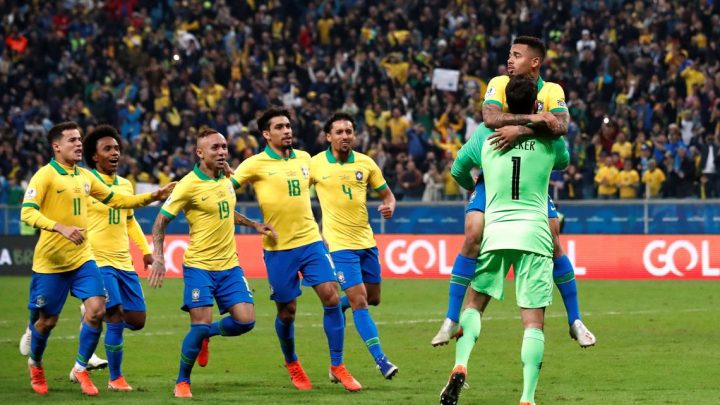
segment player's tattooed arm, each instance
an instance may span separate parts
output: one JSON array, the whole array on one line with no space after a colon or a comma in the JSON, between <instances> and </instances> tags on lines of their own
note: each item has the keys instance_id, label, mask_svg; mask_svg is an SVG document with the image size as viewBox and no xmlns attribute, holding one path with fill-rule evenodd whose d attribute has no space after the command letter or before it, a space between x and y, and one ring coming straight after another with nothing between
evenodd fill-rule
<instances>
[{"instance_id":1,"label":"player's tattooed arm","mask_svg":"<svg viewBox=\"0 0 720 405\"><path fill-rule=\"evenodd\" d=\"M160 212L157 216L152 228L153 246L153 260L151 272L149 278L149 283L151 287L158 288L162 286L165 273L164 248L164 243L166 228L171 219Z\"/></svg>"},{"instance_id":2,"label":"player's tattooed arm","mask_svg":"<svg viewBox=\"0 0 720 405\"><path fill-rule=\"evenodd\" d=\"M254 228L257 232L267 236L273 239L273 240L277 240L278 236L277 233L271 225L256 222L250 219L236 211L234 211L234 222L236 225L240 225L252 228Z\"/></svg>"},{"instance_id":3,"label":"player's tattooed arm","mask_svg":"<svg viewBox=\"0 0 720 405\"><path fill-rule=\"evenodd\" d=\"M514 125L524 125L532 122L531 117L533 116L526 114L519 114L503 113L501 107L497 105L488 103L483 105L482 110L483 121L486 127L493 129L497 129L505 126Z\"/></svg>"}]
</instances>

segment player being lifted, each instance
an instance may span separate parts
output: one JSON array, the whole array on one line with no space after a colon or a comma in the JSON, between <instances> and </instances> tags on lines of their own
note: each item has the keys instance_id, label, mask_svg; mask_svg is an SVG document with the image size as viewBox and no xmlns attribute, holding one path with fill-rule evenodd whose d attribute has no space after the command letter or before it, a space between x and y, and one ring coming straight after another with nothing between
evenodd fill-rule
<instances>
[{"instance_id":1,"label":"player being lifted","mask_svg":"<svg viewBox=\"0 0 720 405\"><path fill-rule=\"evenodd\" d=\"M239 266L233 225L239 224L254 228L259 232L273 236L274 232L270 226L253 222L234 211L236 197L232 183L224 174L228 151L225 136L210 128L201 131L196 138L196 154L200 160L191 172L183 177L158 215L152 229L154 248L152 269L149 281L153 288L161 287L166 269L163 252L165 232L168 223L183 210L190 228L190 242L183 259L184 301L183 310L190 313L190 329L183 341L180 357L179 372L174 391L175 397L192 398L190 377L195 361L202 367L207 365L209 339L214 336L239 336L253 329L255 322L253 297L243 271ZM230 313L219 321L212 323L212 312L213 298L217 303L221 314Z\"/></svg>"},{"instance_id":2,"label":"player being lifted","mask_svg":"<svg viewBox=\"0 0 720 405\"><path fill-rule=\"evenodd\" d=\"M524 382L520 405L532 405L544 354L544 310L552 302L553 276L553 242L548 226L547 206L549 177L552 170L564 169L569 164L569 156L564 139L533 136L517 142L507 151L492 150L491 129L481 125L472 138L479 138L465 150L484 172L487 193L486 222L478 265L472 278L466 308L459 320L464 333L457 341L455 366L440 398L440 404L456 404L467 375L469 357L481 330L481 316L491 298L503 300L503 283L511 265L514 269L517 303L520 308L524 331L521 353ZM531 113L536 102L537 92L534 78L528 75L514 75L507 85L506 97L509 110L515 113ZM453 169L454 178L460 173L454 164ZM462 185L468 178L457 178Z\"/></svg>"},{"instance_id":3,"label":"player being lifted","mask_svg":"<svg viewBox=\"0 0 720 405\"><path fill-rule=\"evenodd\" d=\"M538 72L545 55L545 46L539 38L520 36L513 42L508 60L508 76L497 76L489 82L483 107L484 126L497 130L491 137L491 144L498 149L506 149L512 147L519 137L534 134L534 127L550 129L549 136L565 135L569 117L562 88L557 84L543 81ZM482 239L485 219L486 193L482 174L476 184L460 184L473 193L466 209L464 242L452 268L449 290L448 308L445 321L431 342L433 346L446 344L459 333L459 316L466 290L474 273ZM577 286L572 265L560 244L558 215L552 201L548 196L548 212L550 229L553 237L553 278L560 292L566 309L571 337L577 340L581 347L593 346L597 340L580 319ZM529 74L537 81L538 112L531 114L513 114L507 112L506 93L505 88L511 76L519 74ZM470 162L457 162L464 165Z\"/></svg>"},{"instance_id":4,"label":"player being lifted","mask_svg":"<svg viewBox=\"0 0 720 405\"><path fill-rule=\"evenodd\" d=\"M246 182L252 184L265 222L273 226L278 232L277 240L265 236L263 240L264 258L271 291L270 298L275 301L277 309L275 328L292 382L297 389L308 390L312 388L311 382L301 365L295 350L294 322L298 297L301 293L298 271L303 274L303 283L313 287L324 307L324 329L327 337L331 361L329 375L332 382L340 382L349 391L359 391L362 387L352 376L343 364L344 320L339 301L338 286L334 267L329 253L322 240L312 213L309 191L310 177L310 155L306 152L292 149L293 137L289 111L269 108L258 120L258 126L268 144L263 151L243 161L235 171L232 179L236 189Z\"/></svg>"},{"instance_id":5,"label":"player being lifted","mask_svg":"<svg viewBox=\"0 0 720 405\"><path fill-rule=\"evenodd\" d=\"M41 229L41 235L35 249L28 307L30 311L31 349L28 361L32 388L39 394L47 394L48 388L42 365L42 359L50 333L57 323L60 313L69 293L82 300L86 308L79 338L80 342L75 364L71 372L71 379L81 384L82 393L93 396L98 394L98 390L92 382L86 369L88 359L95 351L102 329L102 322L105 315L105 290L102 276L96 264L91 247L84 233L88 223L88 201L90 196L115 209L139 207L167 197L176 184L171 183L154 192L134 196L115 192L89 171L76 165L82 160L82 145L80 128L75 122L65 122L53 126L48 133L48 140L54 152L54 157L49 164L42 167L31 179L22 204L21 220L34 227Z\"/></svg>"},{"instance_id":6,"label":"player being lifted","mask_svg":"<svg viewBox=\"0 0 720 405\"><path fill-rule=\"evenodd\" d=\"M355 326L383 376L390 380L399 369L387 359L381 347L377 328L368 310L368 305L378 305L380 301L381 271L376 243L368 221L367 194L369 187L378 192L383 202L377 209L387 219L391 218L395 207L395 199L376 163L368 156L352 150L355 140L355 122L347 113L337 112L329 119L323 128L330 148L312 157L310 169L311 179L315 184L322 211L322 233L331 253L340 286L347 294L341 298L342 311L352 307Z\"/></svg>"}]
</instances>

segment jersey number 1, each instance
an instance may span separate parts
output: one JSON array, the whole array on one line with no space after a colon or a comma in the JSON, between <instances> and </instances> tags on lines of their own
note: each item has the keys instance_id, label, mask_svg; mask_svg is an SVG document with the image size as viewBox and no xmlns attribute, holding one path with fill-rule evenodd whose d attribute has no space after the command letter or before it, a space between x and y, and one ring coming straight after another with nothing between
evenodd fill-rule
<instances>
[{"instance_id":1,"label":"jersey number 1","mask_svg":"<svg viewBox=\"0 0 720 405\"><path fill-rule=\"evenodd\" d=\"M229 204L227 201L222 201L217 203L218 204L219 214L219 219L224 219L228 218L230 213Z\"/></svg>"},{"instance_id":2,"label":"jersey number 1","mask_svg":"<svg viewBox=\"0 0 720 405\"><path fill-rule=\"evenodd\" d=\"M512 163L513 167L512 171L511 192L511 196L512 200L519 200L519 184L520 178L521 157L512 157Z\"/></svg>"}]
</instances>

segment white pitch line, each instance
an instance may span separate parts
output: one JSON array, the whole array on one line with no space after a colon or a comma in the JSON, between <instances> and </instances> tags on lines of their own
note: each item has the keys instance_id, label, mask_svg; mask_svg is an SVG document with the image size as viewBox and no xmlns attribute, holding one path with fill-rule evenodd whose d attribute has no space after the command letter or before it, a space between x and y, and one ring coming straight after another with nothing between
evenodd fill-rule
<instances>
[{"instance_id":1,"label":"white pitch line","mask_svg":"<svg viewBox=\"0 0 720 405\"><path fill-rule=\"evenodd\" d=\"M641 310L637 311L609 311L596 313L590 312L585 312L583 316L613 316L646 315L666 313L665 310ZM374 321L378 325L404 325L430 323L437 323L443 321L440 317L430 319L418 319L387 321ZM162 331L164 332L133 332L125 334L124 337L139 337L162 336L167 336L184 334L186 331L178 332ZM521 316L517 315L508 317L495 317L488 315L483 317L483 321L492 321L519 320ZM674 310L675 313L692 313L714 311L714 308L691 308L680 310ZM72 340L77 339L77 335L67 335L57 336L53 335L50 340ZM322 328L324 324L314 323L309 325L296 324L294 328ZM19 332L17 339L0 339L0 344L9 343L17 343L21 335ZM546 318L564 318L566 314L546 314ZM306 315L315 315L309 313ZM168 318L171 316L164 316Z\"/></svg>"}]
</instances>

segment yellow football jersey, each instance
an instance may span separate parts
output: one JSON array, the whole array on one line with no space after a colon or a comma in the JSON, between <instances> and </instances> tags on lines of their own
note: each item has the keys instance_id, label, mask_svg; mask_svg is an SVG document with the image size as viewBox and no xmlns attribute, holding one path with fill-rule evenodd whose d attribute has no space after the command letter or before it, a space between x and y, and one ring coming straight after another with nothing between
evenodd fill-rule
<instances>
[{"instance_id":1,"label":"yellow football jersey","mask_svg":"<svg viewBox=\"0 0 720 405\"><path fill-rule=\"evenodd\" d=\"M114 208L131 208L145 205L152 201L150 193L135 195L116 194L88 170L76 166L68 167L52 159L50 163L42 167L31 179L22 204L21 220L34 227L41 229L41 235L34 252L33 261L33 271L40 273L59 273L75 270L84 263L95 258L87 237L81 245L76 245L58 232L52 230L57 223L67 226L74 226L87 229L89 223L87 209L90 196Z\"/></svg>"},{"instance_id":2,"label":"yellow football jersey","mask_svg":"<svg viewBox=\"0 0 720 405\"><path fill-rule=\"evenodd\" d=\"M540 76L538 79L538 92L537 96L538 104L538 114L547 111L553 113L568 111L565 101L565 95L561 86L552 82L545 82ZM505 89L511 78L506 75L494 77L489 83L486 91L484 104L494 104L500 106L503 112L508 112L508 107L506 101Z\"/></svg>"},{"instance_id":3,"label":"yellow football jersey","mask_svg":"<svg viewBox=\"0 0 720 405\"><path fill-rule=\"evenodd\" d=\"M90 199L88 209L88 228L87 233L98 267L111 266L118 270L135 271L129 251L128 239L130 236L144 254L150 254L149 246L138 223L133 218L133 210L112 208L94 199ZM116 175L111 177L94 170L90 171L101 181L118 194L134 195L134 191L132 185L128 180Z\"/></svg>"},{"instance_id":4,"label":"yellow football jersey","mask_svg":"<svg viewBox=\"0 0 720 405\"><path fill-rule=\"evenodd\" d=\"M372 230L368 221L367 200L368 186L377 192L388 187L377 164L368 156L351 150L348 160L343 163L337 161L329 149L312 157L310 169L311 181L315 183L322 210L322 232L331 252L347 249L357 250L370 248L376 246Z\"/></svg>"},{"instance_id":5,"label":"yellow football jersey","mask_svg":"<svg viewBox=\"0 0 720 405\"><path fill-rule=\"evenodd\" d=\"M312 213L309 190L310 176L310 155L306 152L298 150L292 150L289 158L285 159L267 146L264 151L245 160L237 168L232 178L233 183L236 189L246 182L252 183L264 221L274 227L278 235L277 243L267 236L263 236L263 249L268 250L286 250L309 244L321 240L319 230Z\"/></svg>"},{"instance_id":6,"label":"yellow football jersey","mask_svg":"<svg viewBox=\"0 0 720 405\"><path fill-rule=\"evenodd\" d=\"M221 174L218 178L210 178L196 165L193 170L181 179L176 186L171 195L162 207L160 212L171 219L175 218L181 210L185 213L190 229L190 243L184 255L184 265L190 267L212 271L222 271L238 266L237 250L234 235L234 210L236 203L236 196L231 182Z\"/></svg>"}]
</instances>

